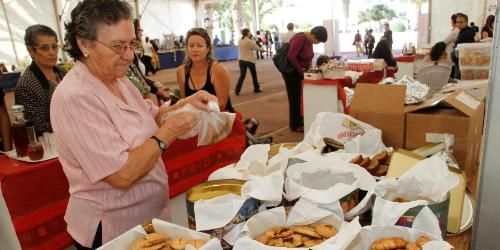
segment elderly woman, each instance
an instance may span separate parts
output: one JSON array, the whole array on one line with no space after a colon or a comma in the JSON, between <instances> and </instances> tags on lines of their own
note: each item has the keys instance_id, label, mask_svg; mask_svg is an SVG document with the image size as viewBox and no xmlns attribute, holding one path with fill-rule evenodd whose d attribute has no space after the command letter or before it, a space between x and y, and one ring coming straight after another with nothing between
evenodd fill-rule
<instances>
[{"instance_id":1,"label":"elderly woman","mask_svg":"<svg viewBox=\"0 0 500 250\"><path fill-rule=\"evenodd\" d=\"M209 36L206 30L202 28L193 28L187 33L186 40L186 57L184 63L176 69L177 81L179 86L181 99L182 98L196 94L200 89L217 96L219 104L220 110L226 110L230 112L234 112L229 96L230 88L230 78L227 70L222 64L216 63L212 57L212 47Z\"/></svg>"},{"instance_id":2,"label":"elderly woman","mask_svg":"<svg viewBox=\"0 0 500 250\"><path fill-rule=\"evenodd\" d=\"M49 110L52 96L56 87L63 78L66 73L62 68L56 65L58 57L59 44L56 32L50 28L44 25L37 24L30 26L26 29L24 38L27 49L33 61L18 81L15 91L15 103L19 105L23 105L25 110L25 118L33 123L35 131L37 136L41 136L45 132L52 132Z\"/></svg>"},{"instance_id":3,"label":"elderly woman","mask_svg":"<svg viewBox=\"0 0 500 250\"><path fill-rule=\"evenodd\" d=\"M130 7L125 0L85 0L78 3L71 13L71 21L65 24L66 33L64 49L76 62L54 93L51 106L51 119L58 144L59 159L68 180L70 196L65 218L67 230L74 240L77 249L95 248L125 232L125 231L154 217L168 220L170 216L168 204L168 187L166 171L160 156L174 139L188 131L197 123L197 118L190 113L182 112L170 115L160 126L157 122L165 113L179 108L187 102L208 112L207 101L218 101L215 97L205 92L200 92L171 107L163 107L159 109L148 100L143 99L140 93L125 76L129 65L134 57L135 36Z\"/></svg>"},{"instance_id":4,"label":"elderly woman","mask_svg":"<svg viewBox=\"0 0 500 250\"><path fill-rule=\"evenodd\" d=\"M289 108L289 126L292 131L297 132L304 132L304 125L303 118L300 113L300 109L302 92L301 82L304 78L304 71L311 66L314 55L313 48L313 44L317 44L321 42L326 42L327 38L327 30L322 26L316 26L309 32L301 32L294 35L290 41L290 47L288 53L288 60L295 70L295 71L289 74L282 74L284 79L288 96Z\"/></svg>"}]
</instances>

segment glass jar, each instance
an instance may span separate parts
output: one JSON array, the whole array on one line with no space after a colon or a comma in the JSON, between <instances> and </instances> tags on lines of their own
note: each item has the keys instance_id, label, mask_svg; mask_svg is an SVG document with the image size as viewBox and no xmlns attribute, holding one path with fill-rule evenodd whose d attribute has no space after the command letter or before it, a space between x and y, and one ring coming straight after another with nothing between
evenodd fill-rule
<instances>
[{"instance_id":1,"label":"glass jar","mask_svg":"<svg viewBox=\"0 0 500 250\"><path fill-rule=\"evenodd\" d=\"M26 121L24 117L24 107L21 105L15 105L11 107L11 111L13 116L12 126L11 127L12 135L16 151L18 157L23 157L27 155L27 149L29 142L26 127Z\"/></svg>"},{"instance_id":2,"label":"glass jar","mask_svg":"<svg viewBox=\"0 0 500 250\"><path fill-rule=\"evenodd\" d=\"M41 143L37 141L35 131L33 126L27 126L27 131L29 142L27 150L27 154L30 160L34 160L33 161L42 159L44 155L44 149Z\"/></svg>"}]
</instances>

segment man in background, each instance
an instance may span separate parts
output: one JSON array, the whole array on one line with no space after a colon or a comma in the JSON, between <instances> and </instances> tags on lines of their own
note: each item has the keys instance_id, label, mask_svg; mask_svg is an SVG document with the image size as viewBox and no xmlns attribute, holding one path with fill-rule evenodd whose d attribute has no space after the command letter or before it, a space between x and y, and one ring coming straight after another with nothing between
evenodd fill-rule
<instances>
[{"instance_id":1,"label":"man in background","mask_svg":"<svg viewBox=\"0 0 500 250\"><path fill-rule=\"evenodd\" d=\"M220 45L220 40L216 34L215 37L213 40L213 46L216 47Z\"/></svg>"},{"instance_id":2,"label":"man in background","mask_svg":"<svg viewBox=\"0 0 500 250\"><path fill-rule=\"evenodd\" d=\"M365 41L365 43L367 47L368 58L370 58L372 57L373 47L374 49L375 39L373 35L372 36L373 31L374 30L370 29L367 32L367 37Z\"/></svg>"},{"instance_id":3,"label":"man in background","mask_svg":"<svg viewBox=\"0 0 500 250\"><path fill-rule=\"evenodd\" d=\"M392 51L393 38L392 35L392 31L389 26L389 23L385 23L384 26L384 33L383 38L388 41L389 44Z\"/></svg>"},{"instance_id":4,"label":"man in background","mask_svg":"<svg viewBox=\"0 0 500 250\"><path fill-rule=\"evenodd\" d=\"M288 32L283 35L281 41L282 44L289 43L290 39L296 34L294 31L294 25L293 23L289 23L288 22L287 27Z\"/></svg>"}]
</instances>

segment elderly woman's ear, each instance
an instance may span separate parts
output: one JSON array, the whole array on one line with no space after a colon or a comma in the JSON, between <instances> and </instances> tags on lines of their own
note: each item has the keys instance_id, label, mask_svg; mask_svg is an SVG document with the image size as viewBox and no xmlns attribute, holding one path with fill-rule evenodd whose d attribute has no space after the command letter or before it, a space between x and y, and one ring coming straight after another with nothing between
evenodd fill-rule
<instances>
[{"instance_id":1,"label":"elderly woman's ear","mask_svg":"<svg viewBox=\"0 0 500 250\"><path fill-rule=\"evenodd\" d=\"M86 39L81 38L77 38L77 43L80 50L85 58L88 57L89 53L89 43L91 42Z\"/></svg>"}]
</instances>

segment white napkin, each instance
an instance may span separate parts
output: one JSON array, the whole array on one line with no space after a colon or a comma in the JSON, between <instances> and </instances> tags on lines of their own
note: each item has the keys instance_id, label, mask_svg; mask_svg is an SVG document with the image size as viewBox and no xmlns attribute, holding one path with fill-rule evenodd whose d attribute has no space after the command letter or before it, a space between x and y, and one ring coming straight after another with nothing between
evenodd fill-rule
<instances>
[{"instance_id":1,"label":"white napkin","mask_svg":"<svg viewBox=\"0 0 500 250\"><path fill-rule=\"evenodd\" d=\"M328 239L319 245L312 247L311 249L345 249L346 242L340 239L337 241L340 235L344 239L354 238L361 228L356 220L350 223L343 222L341 218L320 208L313 208L309 206L301 206L292 208L289 216L295 217L287 220L285 210L283 207L279 207L259 213L248 220L243 228L241 232L242 237L235 242L233 249L244 250L250 250L261 249L265 250L280 249L285 249L283 248L268 246L262 244L254 240L253 239L275 226L289 226L299 224L301 225L313 223L324 223L332 225L338 230L338 234L332 238ZM311 215L317 218L321 215L326 215L326 217L318 219L311 219ZM308 249L310 248L294 248L297 249ZM323 246L328 246L326 247L320 248Z\"/></svg>"},{"instance_id":2,"label":"white napkin","mask_svg":"<svg viewBox=\"0 0 500 250\"><path fill-rule=\"evenodd\" d=\"M234 217L238 212L244 203L246 199L238 195L231 193L208 200L202 200L196 201L194 205L194 209L196 224L196 231L202 231L211 229L220 228L226 226Z\"/></svg>"},{"instance_id":3,"label":"white napkin","mask_svg":"<svg viewBox=\"0 0 500 250\"><path fill-rule=\"evenodd\" d=\"M249 180L243 185L241 191L242 197L252 197L258 200L262 201L277 202L278 204L282 201L284 178L282 174L278 172L274 172L266 176L250 176Z\"/></svg>"},{"instance_id":4,"label":"white napkin","mask_svg":"<svg viewBox=\"0 0 500 250\"><path fill-rule=\"evenodd\" d=\"M270 144L257 144L251 146L246 149L240 158L240 161L236 164L235 168L239 170L244 169L249 170L251 174L256 175L264 176L267 172L267 168L266 164L268 159L268 153L270 149Z\"/></svg>"}]
</instances>

